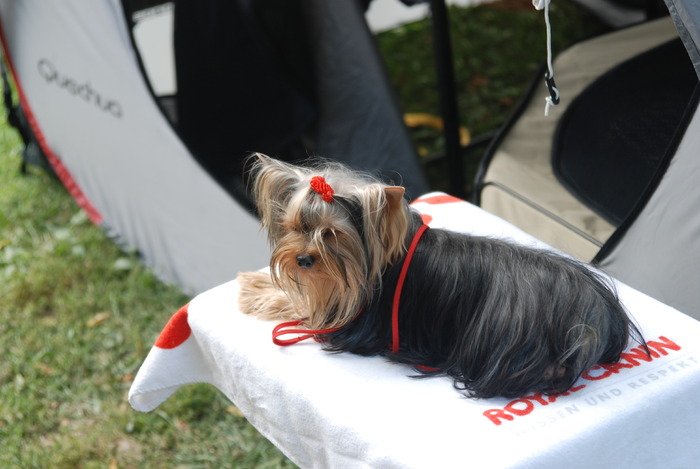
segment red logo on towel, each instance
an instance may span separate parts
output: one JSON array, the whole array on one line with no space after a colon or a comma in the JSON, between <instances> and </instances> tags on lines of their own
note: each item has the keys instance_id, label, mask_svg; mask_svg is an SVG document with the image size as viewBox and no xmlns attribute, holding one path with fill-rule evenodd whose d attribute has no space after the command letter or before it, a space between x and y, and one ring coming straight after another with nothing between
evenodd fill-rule
<instances>
[{"instance_id":1,"label":"red logo on towel","mask_svg":"<svg viewBox=\"0 0 700 469\"><path fill-rule=\"evenodd\" d=\"M191 333L191 329L188 323L188 303L179 309L170 319L162 331L154 346L164 349L171 349L177 347L187 340Z\"/></svg>"},{"instance_id":2,"label":"red logo on towel","mask_svg":"<svg viewBox=\"0 0 700 469\"><path fill-rule=\"evenodd\" d=\"M669 351L677 351L681 349L680 345L661 335L656 341L648 341L647 343L651 356L647 355L641 345L622 354L619 362L611 364L596 365L582 375L583 379L587 381L597 381L605 379L620 373L623 369L634 368L645 362L650 362L659 357L668 355ZM500 425L508 421L512 421L519 417L525 416L533 412L539 406L546 406L556 401L559 397L566 396L586 388L587 384L581 384L560 395L554 395L546 396L538 393L521 397L510 402L502 408L491 409L484 411L483 415L496 425Z\"/></svg>"}]
</instances>

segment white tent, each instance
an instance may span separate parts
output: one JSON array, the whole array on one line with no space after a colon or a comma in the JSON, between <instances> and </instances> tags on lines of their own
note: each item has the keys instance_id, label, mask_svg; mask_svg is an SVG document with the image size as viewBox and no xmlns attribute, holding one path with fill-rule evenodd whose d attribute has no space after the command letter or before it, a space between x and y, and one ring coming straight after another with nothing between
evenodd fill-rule
<instances>
[{"instance_id":1,"label":"white tent","mask_svg":"<svg viewBox=\"0 0 700 469\"><path fill-rule=\"evenodd\" d=\"M248 152L261 151L293 157L313 153L338 159L356 167L396 177L398 170L414 197L428 190L360 7L354 0L307 0L276 2L281 11L302 12L301 18L279 15L267 17L251 1L173 2L114 0L67 0L59 2L36 0L1 0L0 5L0 28L4 50L20 95L20 116L62 182L94 221L119 243L137 250L159 277L194 294L234 278L239 271L261 268L269 261L269 249L246 197L241 164ZM299 53L314 64L305 82L296 82L294 63L287 70L277 48L297 46L286 38L273 36L286 27L303 28L308 46ZM156 23L170 36L149 39L146 25ZM177 69L177 80L159 78L158 69ZM301 150L285 152L293 140ZM177 88L177 106L169 95ZM158 41L172 48L168 55ZM153 67L153 57L161 62ZM282 20L281 26L270 21Z\"/></svg>"}]
</instances>

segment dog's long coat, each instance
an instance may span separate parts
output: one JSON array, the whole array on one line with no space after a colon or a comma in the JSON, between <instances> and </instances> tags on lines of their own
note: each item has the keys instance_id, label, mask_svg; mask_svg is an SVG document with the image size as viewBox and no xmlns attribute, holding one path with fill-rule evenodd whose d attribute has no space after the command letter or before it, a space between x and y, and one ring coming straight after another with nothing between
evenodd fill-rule
<instances>
[{"instance_id":1,"label":"dog's long coat","mask_svg":"<svg viewBox=\"0 0 700 469\"><path fill-rule=\"evenodd\" d=\"M318 336L327 350L381 356L415 366L422 374L448 374L469 397L514 397L533 392L555 394L567 391L585 370L600 362L617 362L631 335L642 344L641 334L628 317L608 279L582 263L554 253L527 248L501 240L466 235L438 229L427 229L417 243L403 282L396 323L391 322L395 291L408 248L423 221L403 199L403 188L387 185L335 163L317 163L310 167L293 166L257 154L251 172L256 203L273 248L271 275L251 273L239 275L241 309L248 314L285 319L300 318L310 330L334 329ZM398 333L398 350L389 348Z\"/></svg>"}]
</instances>

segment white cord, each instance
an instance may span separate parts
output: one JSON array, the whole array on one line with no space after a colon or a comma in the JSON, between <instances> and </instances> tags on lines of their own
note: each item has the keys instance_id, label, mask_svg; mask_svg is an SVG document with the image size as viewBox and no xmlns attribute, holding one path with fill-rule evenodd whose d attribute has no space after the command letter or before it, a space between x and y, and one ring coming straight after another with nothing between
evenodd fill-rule
<instances>
[{"instance_id":1,"label":"white cord","mask_svg":"<svg viewBox=\"0 0 700 469\"><path fill-rule=\"evenodd\" d=\"M544 9L544 13L547 37L547 61L548 73L546 77L547 84L550 95L545 98L546 103L544 115L548 117L550 107L559 103L559 91L553 82L554 74L552 62L552 46L551 27L549 15L549 5L551 0L532 0L532 3L536 10L540 10Z\"/></svg>"}]
</instances>

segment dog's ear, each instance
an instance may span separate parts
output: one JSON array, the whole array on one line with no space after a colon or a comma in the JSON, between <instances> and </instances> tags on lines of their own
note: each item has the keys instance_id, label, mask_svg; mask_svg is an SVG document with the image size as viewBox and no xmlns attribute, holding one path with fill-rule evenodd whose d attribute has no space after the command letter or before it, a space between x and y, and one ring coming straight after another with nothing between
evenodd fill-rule
<instances>
[{"instance_id":1,"label":"dog's ear","mask_svg":"<svg viewBox=\"0 0 700 469\"><path fill-rule=\"evenodd\" d=\"M260 164L264 166L265 165L270 165L273 159L263 153L257 152L250 156L255 159Z\"/></svg>"},{"instance_id":2,"label":"dog's ear","mask_svg":"<svg viewBox=\"0 0 700 469\"><path fill-rule=\"evenodd\" d=\"M382 242L385 247L386 257L385 262L392 263L403 254L405 238L408 225L408 219L406 205L404 198L405 188L398 186L389 186L384 188L385 205L381 233Z\"/></svg>"},{"instance_id":3,"label":"dog's ear","mask_svg":"<svg viewBox=\"0 0 700 469\"><path fill-rule=\"evenodd\" d=\"M254 175L254 173L263 167L267 166L271 163L272 159L266 155L256 152L247 154L244 163L245 172L250 174L248 175Z\"/></svg>"},{"instance_id":4,"label":"dog's ear","mask_svg":"<svg viewBox=\"0 0 700 469\"><path fill-rule=\"evenodd\" d=\"M384 188L384 191L387 203L387 210L390 212L403 207L403 198L405 191L404 187L398 186L389 186Z\"/></svg>"},{"instance_id":5,"label":"dog's ear","mask_svg":"<svg viewBox=\"0 0 700 469\"><path fill-rule=\"evenodd\" d=\"M268 231L269 236L273 243L278 239L281 233L279 223L286 207L287 200L296 187L302 175L299 169L269 157L261 153L255 153L250 156L250 175L254 199L263 225Z\"/></svg>"}]
</instances>

